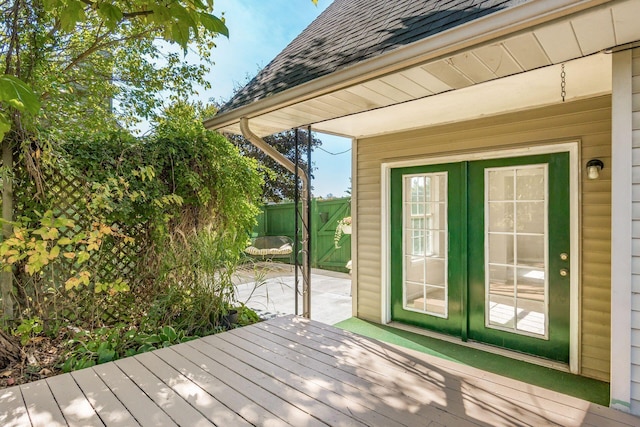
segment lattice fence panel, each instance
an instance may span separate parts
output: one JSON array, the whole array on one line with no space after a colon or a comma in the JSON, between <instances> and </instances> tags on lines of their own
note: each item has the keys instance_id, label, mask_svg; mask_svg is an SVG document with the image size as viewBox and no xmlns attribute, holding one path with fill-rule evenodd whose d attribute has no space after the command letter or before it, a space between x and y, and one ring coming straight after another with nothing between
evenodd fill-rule
<instances>
[{"instance_id":1,"label":"lattice fence panel","mask_svg":"<svg viewBox=\"0 0 640 427\"><path fill-rule=\"evenodd\" d=\"M26 185L16 186L16 218L36 206L38 211L52 210L55 217L64 217L74 220L75 226L59 229L60 235L72 239L80 232L91 230L94 225L88 214L86 203L91 194L89 184L83 179L58 170L48 170L44 178L45 188L44 200L36 201L30 197L35 194L28 178L20 181ZM121 238L108 236L104 240L100 251L95 252L83 268L92 273L92 283L98 282L107 283L122 279L133 287L138 283L142 250L145 244L146 224L140 224L130 227L125 227L119 224L108 224L119 234L134 238L134 242L126 242ZM64 284L78 267L75 260L61 257L47 267L46 272L35 279L18 272L18 280L31 281L30 285L23 285L24 292L27 297L36 291L27 289L36 281L40 281L40 288L45 289L52 286L77 303L73 304L79 312L74 313L79 319L98 316L105 321L117 318L116 309L103 304L98 304L99 298L93 294L93 289L82 289L78 291L64 291ZM62 251L72 251L73 247L69 246Z\"/></svg>"}]
</instances>

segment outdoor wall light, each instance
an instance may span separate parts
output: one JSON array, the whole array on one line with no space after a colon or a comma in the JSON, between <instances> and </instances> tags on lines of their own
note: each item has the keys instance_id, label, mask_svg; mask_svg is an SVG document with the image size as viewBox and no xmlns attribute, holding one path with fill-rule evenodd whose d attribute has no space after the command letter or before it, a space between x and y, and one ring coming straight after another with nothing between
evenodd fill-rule
<instances>
[{"instance_id":1,"label":"outdoor wall light","mask_svg":"<svg viewBox=\"0 0 640 427\"><path fill-rule=\"evenodd\" d=\"M586 166L587 170L587 175L590 180L594 180L599 178L599 174L600 172L604 167L604 166L603 162L599 159L592 159L587 162Z\"/></svg>"}]
</instances>

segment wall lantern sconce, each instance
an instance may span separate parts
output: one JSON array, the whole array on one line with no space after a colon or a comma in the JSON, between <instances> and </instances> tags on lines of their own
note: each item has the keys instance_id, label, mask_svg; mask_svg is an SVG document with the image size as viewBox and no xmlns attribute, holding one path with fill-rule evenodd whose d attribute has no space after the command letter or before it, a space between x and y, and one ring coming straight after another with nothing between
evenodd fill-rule
<instances>
[{"instance_id":1,"label":"wall lantern sconce","mask_svg":"<svg viewBox=\"0 0 640 427\"><path fill-rule=\"evenodd\" d=\"M586 166L587 170L587 175L590 180L594 180L599 178L600 171L604 168L604 166L603 162L599 159L592 159L587 162Z\"/></svg>"}]
</instances>

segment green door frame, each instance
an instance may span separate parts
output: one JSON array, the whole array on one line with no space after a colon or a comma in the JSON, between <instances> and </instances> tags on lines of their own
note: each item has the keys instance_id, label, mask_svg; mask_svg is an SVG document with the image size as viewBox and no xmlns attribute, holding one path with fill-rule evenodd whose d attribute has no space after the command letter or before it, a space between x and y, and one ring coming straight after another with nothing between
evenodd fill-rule
<instances>
[{"instance_id":1,"label":"green door frame","mask_svg":"<svg viewBox=\"0 0 640 427\"><path fill-rule=\"evenodd\" d=\"M383 281L382 292L382 322L403 328L406 326L392 321L391 314L391 231L390 222L392 205L391 176L392 169L418 166L435 165L439 164L526 156L564 152L569 152L569 174L570 236L570 243L572 256L570 260L570 312L569 316L570 326L570 335L569 364L544 361L535 357L525 355L515 352L477 343L464 343L466 345L524 360L578 373L578 357L579 303L578 299L579 277L579 236L578 232L579 192L580 171L579 164L579 141L545 145L523 148L496 150L489 152L433 157L383 163L381 168L382 176L382 277ZM467 338L468 331L462 326L460 343ZM450 339L436 333L424 330L424 334ZM462 294L460 303L468 305L467 294ZM462 239L466 239L466 233L463 233Z\"/></svg>"}]
</instances>

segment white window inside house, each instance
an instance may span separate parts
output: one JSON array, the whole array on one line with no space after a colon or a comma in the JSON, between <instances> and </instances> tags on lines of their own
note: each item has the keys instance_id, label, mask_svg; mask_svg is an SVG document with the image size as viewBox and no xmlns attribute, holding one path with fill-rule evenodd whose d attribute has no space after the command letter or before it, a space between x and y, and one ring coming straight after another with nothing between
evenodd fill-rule
<instances>
[{"instance_id":1,"label":"white window inside house","mask_svg":"<svg viewBox=\"0 0 640 427\"><path fill-rule=\"evenodd\" d=\"M403 305L406 310L421 312L440 317L447 317L447 205L447 174L443 172L403 176Z\"/></svg>"},{"instance_id":2,"label":"white window inside house","mask_svg":"<svg viewBox=\"0 0 640 427\"><path fill-rule=\"evenodd\" d=\"M547 337L548 305L548 199L547 185L548 179L547 164L515 167L493 168L485 169L485 287L486 297L485 322L487 327L528 335Z\"/></svg>"}]
</instances>

